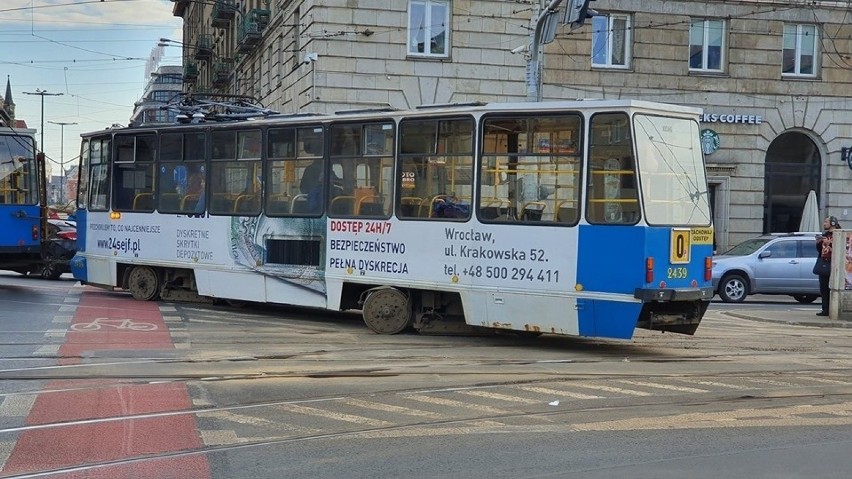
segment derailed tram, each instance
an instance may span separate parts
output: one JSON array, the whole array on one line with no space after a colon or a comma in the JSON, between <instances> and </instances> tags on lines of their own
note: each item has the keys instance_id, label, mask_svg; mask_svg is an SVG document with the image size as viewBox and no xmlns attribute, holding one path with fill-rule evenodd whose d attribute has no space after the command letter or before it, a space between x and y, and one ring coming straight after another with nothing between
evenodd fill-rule
<instances>
[{"instance_id":1,"label":"derailed tram","mask_svg":"<svg viewBox=\"0 0 852 479\"><path fill-rule=\"evenodd\" d=\"M73 275L87 284L128 289L137 300L203 300L211 298L287 304L333 310L361 310L367 327L380 334L395 334L411 327L423 333L462 333L482 328L591 337L630 339L637 328L694 334L713 295L710 275L713 235L697 109L647 102L602 100L566 102L435 105L411 110L349 111L326 115L283 115L263 110L230 114L217 103L183 106L187 123L112 129L82 135L78 201L78 253L72 262Z\"/></svg>"}]
</instances>

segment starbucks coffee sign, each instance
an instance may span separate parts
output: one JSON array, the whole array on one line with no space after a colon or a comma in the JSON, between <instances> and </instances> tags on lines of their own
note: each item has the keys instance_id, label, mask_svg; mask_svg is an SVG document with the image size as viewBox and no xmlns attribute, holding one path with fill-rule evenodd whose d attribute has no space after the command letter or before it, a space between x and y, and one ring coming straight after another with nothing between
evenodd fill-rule
<instances>
[{"instance_id":1,"label":"starbucks coffee sign","mask_svg":"<svg viewBox=\"0 0 852 479\"><path fill-rule=\"evenodd\" d=\"M701 145L702 150L705 155L709 155L713 153L719 149L720 145L720 140L719 136L715 131L708 129L702 130L700 135Z\"/></svg>"}]
</instances>

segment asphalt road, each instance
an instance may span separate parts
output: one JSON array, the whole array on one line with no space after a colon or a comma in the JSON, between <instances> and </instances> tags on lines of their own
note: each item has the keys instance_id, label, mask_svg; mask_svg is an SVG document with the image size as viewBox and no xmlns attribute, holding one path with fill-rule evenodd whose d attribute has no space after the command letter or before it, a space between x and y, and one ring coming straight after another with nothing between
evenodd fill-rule
<instances>
[{"instance_id":1,"label":"asphalt road","mask_svg":"<svg viewBox=\"0 0 852 479\"><path fill-rule=\"evenodd\" d=\"M852 359L852 331L750 321L725 315L728 306L715 302L695 337L639 331L632 341L606 341L548 336L533 339L510 336L448 337L414 335L381 336L370 333L357 316L273 306L233 307L209 304L139 303L125 295L76 286L74 281L43 281L0 274L0 330L3 334L0 376L0 477L179 477L183 478L448 477L844 477L852 467ZM802 307L790 298L756 297L738 306L785 309Z\"/></svg>"}]
</instances>

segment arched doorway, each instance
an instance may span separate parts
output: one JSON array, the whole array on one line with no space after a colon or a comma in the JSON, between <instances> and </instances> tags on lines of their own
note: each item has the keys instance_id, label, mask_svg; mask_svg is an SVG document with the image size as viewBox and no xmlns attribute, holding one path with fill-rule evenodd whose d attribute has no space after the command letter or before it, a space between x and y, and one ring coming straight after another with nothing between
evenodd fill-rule
<instances>
[{"instance_id":1,"label":"arched doorway","mask_svg":"<svg viewBox=\"0 0 852 479\"><path fill-rule=\"evenodd\" d=\"M798 231L804 205L808 192L813 189L820 199L820 175L821 157L816 144L806 134L798 132L786 132L777 137L769 146L765 159L765 176L763 233Z\"/></svg>"}]
</instances>

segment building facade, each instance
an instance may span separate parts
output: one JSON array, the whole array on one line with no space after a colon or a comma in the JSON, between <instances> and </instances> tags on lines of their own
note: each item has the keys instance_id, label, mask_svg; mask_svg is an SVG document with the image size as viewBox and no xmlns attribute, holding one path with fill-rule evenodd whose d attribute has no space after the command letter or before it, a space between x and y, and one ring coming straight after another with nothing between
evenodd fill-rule
<instances>
[{"instance_id":1,"label":"building facade","mask_svg":"<svg viewBox=\"0 0 852 479\"><path fill-rule=\"evenodd\" d=\"M175 0L173 14L184 18L184 91L251 95L268 107L284 113L319 112L378 107L411 108L426 104L478 101L526 101L536 89L544 100L587 98L631 98L702 107L703 137L715 223L717 249L722 250L758 233L797 231L808 191L817 191L821 212L852 223L852 165L843 161L843 150L852 144L852 1L809 1L733 0L729 1L597 0L592 5L600 14L576 30L559 24L554 40L541 46L540 86L531 68L529 45L543 7L553 1L505 2L478 0L220 0L207 2Z\"/></svg>"},{"instance_id":2,"label":"building facade","mask_svg":"<svg viewBox=\"0 0 852 479\"><path fill-rule=\"evenodd\" d=\"M161 108L174 99L183 91L183 66L167 65L158 67L156 71L152 72L141 99L135 103L133 113L130 119L130 125L165 123L174 123L176 113Z\"/></svg>"}]
</instances>

